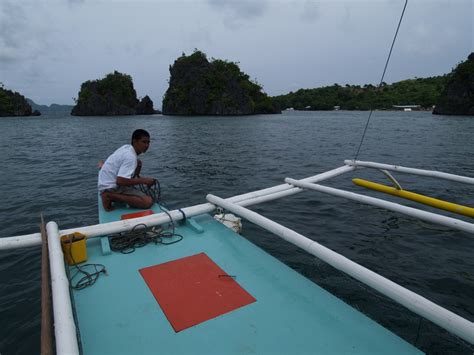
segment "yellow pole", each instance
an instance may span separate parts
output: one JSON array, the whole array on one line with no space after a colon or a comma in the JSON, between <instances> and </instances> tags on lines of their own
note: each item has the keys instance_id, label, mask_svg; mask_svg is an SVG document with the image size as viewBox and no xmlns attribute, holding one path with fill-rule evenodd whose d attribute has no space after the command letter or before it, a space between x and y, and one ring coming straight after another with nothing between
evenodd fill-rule
<instances>
[{"instance_id":1,"label":"yellow pole","mask_svg":"<svg viewBox=\"0 0 474 355\"><path fill-rule=\"evenodd\" d=\"M445 201L429 197L408 191L404 190L399 190L395 188L361 179L356 178L352 180L354 184L371 189L377 191L382 192L407 199L437 208L441 209L466 216L474 218L474 208L468 207Z\"/></svg>"}]
</instances>

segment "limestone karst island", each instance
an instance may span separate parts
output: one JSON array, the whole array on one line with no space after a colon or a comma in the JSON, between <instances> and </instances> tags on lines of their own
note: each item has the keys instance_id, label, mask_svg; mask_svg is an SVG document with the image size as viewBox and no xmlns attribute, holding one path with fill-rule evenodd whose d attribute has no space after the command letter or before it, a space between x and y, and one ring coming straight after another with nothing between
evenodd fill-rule
<instances>
[{"instance_id":1,"label":"limestone karst island","mask_svg":"<svg viewBox=\"0 0 474 355\"><path fill-rule=\"evenodd\" d=\"M17 92L5 89L1 83L0 86L0 117L19 116L38 116L42 114L38 111L34 110L33 111L31 105L27 101L24 96Z\"/></svg>"},{"instance_id":2,"label":"limestone karst island","mask_svg":"<svg viewBox=\"0 0 474 355\"><path fill-rule=\"evenodd\" d=\"M76 103L71 112L71 115L78 116L109 116L132 115L143 115L157 113L154 109L152 100L147 95L140 101L138 100L131 76L116 71L107 75L104 79L83 82L81 86Z\"/></svg>"},{"instance_id":3,"label":"limestone karst island","mask_svg":"<svg viewBox=\"0 0 474 355\"><path fill-rule=\"evenodd\" d=\"M192 55L178 57L170 67L169 86L164 96L162 104L164 114L171 115L243 115L281 113L280 109L291 108L298 110L368 110L372 109L389 110L401 105L409 105L441 115L474 115L474 53L470 54L466 60L458 64L449 74L427 78L418 78L405 80L389 84L383 83L379 88L372 85L335 85L311 89L302 89L283 95L271 97L264 93L261 86L250 79L248 75L242 72L236 63L215 59L209 60L203 52L196 50ZM154 109L152 100L147 96L139 100L133 85L132 76L115 71L98 80L87 81L82 84L71 115L84 116L108 116L153 114L159 112ZM50 106L38 105L21 94L7 89L0 82L0 117L17 116L25 116L60 113L64 117L70 110L71 106L54 104Z\"/></svg>"},{"instance_id":4,"label":"limestone karst island","mask_svg":"<svg viewBox=\"0 0 474 355\"><path fill-rule=\"evenodd\" d=\"M264 93L260 85L250 80L249 76L241 71L236 63L215 59L209 61L203 52L197 50L189 56L183 55L178 58L170 68L170 76L169 87L163 100L163 113L169 115L244 115L281 113L280 109L271 98Z\"/></svg>"},{"instance_id":5,"label":"limestone karst island","mask_svg":"<svg viewBox=\"0 0 474 355\"><path fill-rule=\"evenodd\" d=\"M460 63L448 78L447 82L433 111L433 114L450 115L474 115L474 53L471 53L466 61Z\"/></svg>"}]
</instances>

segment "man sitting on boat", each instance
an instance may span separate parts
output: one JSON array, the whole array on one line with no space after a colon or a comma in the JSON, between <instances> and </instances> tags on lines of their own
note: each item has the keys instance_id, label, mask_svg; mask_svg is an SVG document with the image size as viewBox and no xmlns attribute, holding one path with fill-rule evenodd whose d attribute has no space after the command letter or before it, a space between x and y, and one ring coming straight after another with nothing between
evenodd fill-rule
<instances>
[{"instance_id":1,"label":"man sitting on boat","mask_svg":"<svg viewBox=\"0 0 474 355\"><path fill-rule=\"evenodd\" d=\"M111 155L107 159L103 164L99 163L100 169L98 180L98 188L101 195L103 206L106 211L110 211L114 209L112 203L116 201L127 203L129 206L139 208L150 208L154 203L153 198L139 189L138 185L154 186L156 179L148 177L140 177L141 163L137 156L148 151L150 143L150 136L148 132L142 129L138 129L133 132L131 144L126 144L119 148Z\"/></svg>"}]
</instances>

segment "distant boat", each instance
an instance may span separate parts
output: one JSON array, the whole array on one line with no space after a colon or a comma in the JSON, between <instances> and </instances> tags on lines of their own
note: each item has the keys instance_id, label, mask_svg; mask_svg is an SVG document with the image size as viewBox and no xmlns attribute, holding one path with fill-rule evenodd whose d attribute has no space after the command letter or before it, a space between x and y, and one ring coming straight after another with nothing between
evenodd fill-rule
<instances>
[{"instance_id":1,"label":"distant boat","mask_svg":"<svg viewBox=\"0 0 474 355\"><path fill-rule=\"evenodd\" d=\"M400 110L404 110L402 111L408 112L414 110L419 110L421 109L421 105L393 105L392 107L395 109Z\"/></svg>"}]
</instances>

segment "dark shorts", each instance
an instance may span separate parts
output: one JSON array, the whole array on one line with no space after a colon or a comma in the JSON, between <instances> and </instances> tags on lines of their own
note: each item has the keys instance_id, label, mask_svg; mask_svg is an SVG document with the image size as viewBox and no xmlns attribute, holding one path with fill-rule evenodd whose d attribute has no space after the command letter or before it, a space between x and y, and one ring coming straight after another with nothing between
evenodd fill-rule
<instances>
[{"instance_id":1,"label":"dark shorts","mask_svg":"<svg viewBox=\"0 0 474 355\"><path fill-rule=\"evenodd\" d=\"M118 193L119 194L137 196L142 197L147 196L145 193L133 186L119 186L115 188L112 188L101 191L101 193L104 192Z\"/></svg>"}]
</instances>

